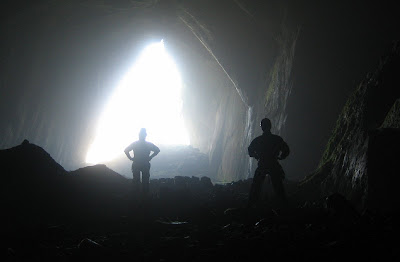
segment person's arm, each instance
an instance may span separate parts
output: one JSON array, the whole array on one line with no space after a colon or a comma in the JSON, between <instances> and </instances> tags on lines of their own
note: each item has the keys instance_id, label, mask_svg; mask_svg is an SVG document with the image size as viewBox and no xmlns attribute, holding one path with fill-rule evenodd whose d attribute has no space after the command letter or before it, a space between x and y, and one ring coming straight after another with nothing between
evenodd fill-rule
<instances>
[{"instance_id":1,"label":"person's arm","mask_svg":"<svg viewBox=\"0 0 400 262\"><path fill-rule=\"evenodd\" d=\"M254 141L254 139L249 146L248 149L248 153L250 157L253 157L257 159L258 161L259 157L255 148L255 144L256 144Z\"/></svg>"},{"instance_id":2,"label":"person's arm","mask_svg":"<svg viewBox=\"0 0 400 262\"><path fill-rule=\"evenodd\" d=\"M161 151L160 150L157 146L156 147L153 143L151 151L153 152L149 157L149 161L157 155L159 155L157 154Z\"/></svg>"},{"instance_id":3,"label":"person's arm","mask_svg":"<svg viewBox=\"0 0 400 262\"><path fill-rule=\"evenodd\" d=\"M128 158L128 159L133 160L133 159L130 154L129 152L132 150L129 145L124 151L124 152Z\"/></svg>"},{"instance_id":4,"label":"person's arm","mask_svg":"<svg viewBox=\"0 0 400 262\"><path fill-rule=\"evenodd\" d=\"M279 160L283 160L284 159L290 154L290 150L289 147L286 142L282 140L281 148L280 152L281 150L280 156L278 158Z\"/></svg>"}]
</instances>

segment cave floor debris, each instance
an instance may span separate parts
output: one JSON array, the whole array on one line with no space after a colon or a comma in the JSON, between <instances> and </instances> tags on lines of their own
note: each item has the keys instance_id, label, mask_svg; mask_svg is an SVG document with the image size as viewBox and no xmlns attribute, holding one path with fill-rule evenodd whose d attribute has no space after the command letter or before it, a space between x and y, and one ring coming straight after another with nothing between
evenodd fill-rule
<instances>
[{"instance_id":1,"label":"cave floor debris","mask_svg":"<svg viewBox=\"0 0 400 262\"><path fill-rule=\"evenodd\" d=\"M21 228L7 235L7 244L3 253L9 260L54 260L72 261L83 259L102 259L148 261L203 261L214 259L237 261L274 259L318 261L335 261L345 259L364 261L374 258L393 260L399 257L398 242L394 241L399 234L397 216L380 216L367 212L354 216L327 207L322 203L316 203L282 209L266 204L258 208L246 208L246 194L240 194L221 185L218 190L211 190L198 195L186 190L170 192L161 198L155 195L146 200L132 199L129 195L120 199L125 214L121 216L119 212L102 216L79 218L59 218L51 224L44 224L32 229Z\"/></svg>"}]
</instances>

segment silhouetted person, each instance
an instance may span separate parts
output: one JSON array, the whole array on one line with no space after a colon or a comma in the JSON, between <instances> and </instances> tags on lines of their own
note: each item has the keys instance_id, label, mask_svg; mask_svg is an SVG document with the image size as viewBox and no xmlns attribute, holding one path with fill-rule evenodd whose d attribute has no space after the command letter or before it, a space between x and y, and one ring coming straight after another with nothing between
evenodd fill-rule
<instances>
[{"instance_id":1,"label":"silhouetted person","mask_svg":"<svg viewBox=\"0 0 400 262\"><path fill-rule=\"evenodd\" d=\"M284 140L280 136L272 134L270 130L271 128L271 121L267 118L263 118L260 125L263 131L263 134L253 140L248 148L249 157L255 157L258 161L258 166L255 172L249 196L249 205L255 204L259 199L263 183L267 174L270 176L273 188L276 195L281 203L286 205L287 201L283 185L283 179L285 178L285 174L281 166L278 161L284 159L289 155L290 151L288 146Z\"/></svg>"},{"instance_id":2,"label":"silhouetted person","mask_svg":"<svg viewBox=\"0 0 400 262\"><path fill-rule=\"evenodd\" d=\"M142 128L139 133L139 140L134 142L127 147L124 151L126 155L132 162L133 186L137 193L140 189L140 171L142 174L142 183L141 181L143 195L145 195L149 192L150 164L151 159L155 157L160 151L160 149L152 143L146 141L146 135L147 137L146 129ZM130 156L130 151L133 151L134 158ZM153 153L150 155L151 151Z\"/></svg>"}]
</instances>

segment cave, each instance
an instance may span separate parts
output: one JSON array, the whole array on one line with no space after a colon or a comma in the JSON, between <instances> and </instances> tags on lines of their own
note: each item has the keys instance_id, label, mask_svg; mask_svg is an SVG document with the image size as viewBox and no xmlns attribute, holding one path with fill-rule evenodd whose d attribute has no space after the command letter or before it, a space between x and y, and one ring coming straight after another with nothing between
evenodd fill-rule
<instances>
[{"instance_id":1,"label":"cave","mask_svg":"<svg viewBox=\"0 0 400 262\"><path fill-rule=\"evenodd\" d=\"M308 242L318 246L314 257L297 238L287 250L300 253L307 259L321 259L327 251L333 261L353 247L355 257L367 258L369 253L355 255L366 244L361 236L364 232L386 237L385 232L377 233L371 229L393 227L400 201L396 193L398 167L396 163L399 151L399 77L400 31L395 4L367 3L363 1L324 3L318 1L196 0L150 0L136 1L120 0L60 1L41 1L10 1L1 16L0 113L0 156L4 179L2 202L10 215L0 221L10 226L5 234L13 240L7 255L20 254L13 249L30 250L19 238L27 230L49 245L58 245L62 235L48 240L50 230L61 230L58 224L71 223L79 233L67 239L75 243L71 258L104 254L104 245L99 249L104 221L123 224L132 216L123 204L130 203L129 184L132 177L131 165L123 151L130 142L118 144L122 135L136 141L140 126L131 125L144 112L152 109L154 118L146 122L149 140L158 144L162 152L152 161L150 185L156 198L144 215L133 219L150 227L156 222L158 232L166 233L157 247L164 257L144 246L139 256L129 253L129 258L174 260L176 253L163 250L175 246L201 246L200 260L213 255L206 250L208 245L225 256L236 247L240 250L239 260L246 258L243 250L252 244L250 234L271 244L264 233L289 232L297 236L304 234ZM287 221L286 212L269 206L260 213L228 208L245 202L258 162L249 156L248 147L254 138L262 134L259 122L266 116L272 121L272 133L282 136L290 148L290 155L281 164L285 173L285 185L298 223L305 226L305 232ZM161 89L149 91L146 102L134 108L141 98L137 94L121 93L123 100L113 103L121 107L108 119L120 121L100 123L112 98L146 49L161 43L180 76L179 98L168 105L178 106L179 121L166 119L164 100L171 99ZM112 159L91 158L102 146L90 151L97 131L112 130L107 142L117 148ZM154 60L147 79L155 80L157 87L167 84L156 67L159 60ZM106 237L116 253L122 250L113 246L112 240L124 241L122 235ZM96 242L85 230L78 231L79 226L90 228L98 234ZM25 201L21 189L33 196L29 203ZM35 214L28 226L23 218L29 213ZM132 227L127 231L131 241L137 241ZM347 242L350 233L356 235L357 244ZM157 133L167 134L163 141L151 136ZM175 127L183 124L186 133L179 133ZM318 243L311 240L314 233L322 238ZM265 189L270 196L273 191L269 183ZM168 215L170 220L160 219L159 214ZM195 220L193 213L207 222ZM46 253L45 258L54 258L53 253ZM139 204L134 210L144 211ZM397 231L393 230L387 235L394 236ZM193 258L185 252L184 259ZM101 198L102 208L95 197ZM70 211L78 214L64 216ZM69 252L65 243L64 255ZM43 224L47 233L42 235ZM242 237L247 239L242 247Z\"/></svg>"},{"instance_id":2,"label":"cave","mask_svg":"<svg viewBox=\"0 0 400 262\"><path fill-rule=\"evenodd\" d=\"M265 115L272 119L274 133L285 136L294 151L300 154L284 163L289 178L299 180L315 169L336 119L352 87L368 72L374 70L375 63L396 37L396 26L388 6L372 11L373 5L365 5L357 18L351 16L355 6L346 9L340 22L335 20L335 14L344 7L339 4L330 10L317 3L306 5L273 1L265 4L235 1L217 3L193 1L189 4L178 1L163 1L153 5L149 1L143 4L120 1L119 3L89 4L70 3L54 5L14 4L6 16L3 31L5 35L3 74L2 131L1 149L19 144L24 138L42 146L66 169L72 170L85 166L85 155L93 138L99 117L117 84L145 46L153 42L163 40L181 73L183 85L183 115L192 146L208 156L210 167L209 174L215 181L229 182L252 177L255 163L248 160L246 148L251 139L260 133L258 123ZM218 13L229 7L228 15L221 17ZM129 172L120 168L122 174L129 176ZM345 39L352 39L347 47ZM377 18L368 19L368 13ZM313 126L310 130L302 127Z\"/></svg>"},{"instance_id":3,"label":"cave","mask_svg":"<svg viewBox=\"0 0 400 262\"><path fill-rule=\"evenodd\" d=\"M256 26L241 4L222 3L218 4L194 2L186 6L180 2L167 1L152 6L140 8L134 4L125 6L121 1L120 6L94 4L87 6L74 3L50 6L51 10L43 11L32 6L18 7L24 9L24 14L11 19L9 23L29 24L24 19L30 21L29 33L23 34L13 31L6 31L10 36L8 45L17 51L8 53L8 61L12 63L29 52L30 61L24 67L28 72L16 68L5 76L14 86L9 98L16 102L12 104L3 103L5 112L15 112L16 116L9 114L4 122L2 147L7 148L25 139L42 146L62 165L70 171L86 165L84 154L93 138L99 116L116 88L116 84L131 65L145 46L155 41L163 40L181 73L184 87L183 94L183 117L190 136L191 145L209 157L209 174L216 182L229 182L247 178L253 171L246 156L246 145L253 134L253 129L264 115L268 115L275 123L276 132L281 132L285 122L285 109L291 86L289 79L298 29L290 27L284 19L284 5L272 5L271 13L279 13L278 18L270 17ZM221 20L218 14L225 6L229 6L232 15ZM20 83L12 78L13 74L29 75ZM125 175L129 176L129 170L110 164ZM28 48L19 37L27 37L31 42ZM215 5L211 13L207 12L209 5ZM243 37L247 38L248 42L238 41ZM93 13L89 16L84 14L89 10ZM265 97L264 101L256 99L261 96ZM46 14L37 18L42 11ZM53 16L62 16L58 20ZM263 29L264 24L270 28ZM113 10L120 8L120 12Z\"/></svg>"}]
</instances>

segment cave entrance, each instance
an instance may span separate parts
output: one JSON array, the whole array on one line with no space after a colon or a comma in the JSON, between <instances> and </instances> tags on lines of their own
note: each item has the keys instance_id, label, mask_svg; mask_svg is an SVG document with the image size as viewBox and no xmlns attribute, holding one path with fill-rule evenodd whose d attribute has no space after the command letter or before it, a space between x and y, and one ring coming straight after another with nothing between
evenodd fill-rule
<instances>
[{"instance_id":1,"label":"cave entrance","mask_svg":"<svg viewBox=\"0 0 400 262\"><path fill-rule=\"evenodd\" d=\"M133 66L126 74L117 86L109 101L100 117L94 139L90 146L86 156L86 162L92 164L102 163L110 161L121 155L126 146L137 140L140 128L146 128L148 135L147 140L159 145L186 145L190 143L182 115L182 83L180 74L173 60L165 49L163 41L152 43L144 49Z\"/></svg>"}]
</instances>

